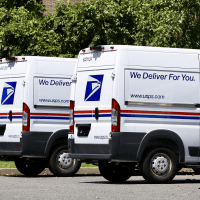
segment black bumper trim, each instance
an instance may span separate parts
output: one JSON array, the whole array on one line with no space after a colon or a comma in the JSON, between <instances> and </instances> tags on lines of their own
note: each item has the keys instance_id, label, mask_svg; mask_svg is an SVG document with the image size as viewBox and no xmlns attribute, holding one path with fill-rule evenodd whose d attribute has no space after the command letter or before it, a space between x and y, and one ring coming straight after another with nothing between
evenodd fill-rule
<instances>
[{"instance_id":1,"label":"black bumper trim","mask_svg":"<svg viewBox=\"0 0 200 200\"><path fill-rule=\"evenodd\" d=\"M22 152L23 151L6 151L0 150L0 155L7 156L21 156Z\"/></svg>"},{"instance_id":2,"label":"black bumper trim","mask_svg":"<svg viewBox=\"0 0 200 200\"><path fill-rule=\"evenodd\" d=\"M138 161L136 158L139 147L140 144L143 138L146 134L147 133L125 132L118 132L112 133L111 131L111 138L113 138L109 140L109 144L76 144L74 143L74 139L69 139L68 142L70 156L71 158L84 159L92 159L113 160L132 161L136 162Z\"/></svg>"},{"instance_id":3,"label":"black bumper trim","mask_svg":"<svg viewBox=\"0 0 200 200\"><path fill-rule=\"evenodd\" d=\"M111 159L111 155L107 154L70 154L69 152L69 156L70 158L81 159L92 159L96 160L94 159L101 160L109 160Z\"/></svg>"},{"instance_id":4,"label":"black bumper trim","mask_svg":"<svg viewBox=\"0 0 200 200\"><path fill-rule=\"evenodd\" d=\"M22 132L22 138L20 139L22 154L24 156L32 156L30 155L39 156L44 156L45 148L47 144L47 142L52 133L53 132L35 132L29 131L31 132Z\"/></svg>"},{"instance_id":5,"label":"black bumper trim","mask_svg":"<svg viewBox=\"0 0 200 200\"><path fill-rule=\"evenodd\" d=\"M0 156L20 156L22 153L20 147L20 142L0 142Z\"/></svg>"}]
</instances>

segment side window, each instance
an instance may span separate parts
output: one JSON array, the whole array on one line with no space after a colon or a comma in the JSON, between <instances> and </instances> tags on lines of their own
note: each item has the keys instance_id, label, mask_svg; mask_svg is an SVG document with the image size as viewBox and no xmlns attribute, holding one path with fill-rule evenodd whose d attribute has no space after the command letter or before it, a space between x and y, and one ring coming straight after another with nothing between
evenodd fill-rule
<instances>
[{"instance_id":1,"label":"side window","mask_svg":"<svg viewBox=\"0 0 200 200\"><path fill-rule=\"evenodd\" d=\"M125 69L125 102L153 103L160 104L190 104L199 103L199 73L191 72L187 72L165 71L157 71L130 69Z\"/></svg>"},{"instance_id":2,"label":"side window","mask_svg":"<svg viewBox=\"0 0 200 200\"><path fill-rule=\"evenodd\" d=\"M69 78L59 78L39 77L34 77L34 107L69 107L70 103L70 95L71 83L71 79Z\"/></svg>"}]
</instances>

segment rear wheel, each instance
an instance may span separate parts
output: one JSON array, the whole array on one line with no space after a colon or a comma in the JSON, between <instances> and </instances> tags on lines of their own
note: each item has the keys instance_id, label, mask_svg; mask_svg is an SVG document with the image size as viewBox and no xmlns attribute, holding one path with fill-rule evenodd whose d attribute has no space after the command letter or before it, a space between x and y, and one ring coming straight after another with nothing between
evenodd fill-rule
<instances>
[{"instance_id":1,"label":"rear wheel","mask_svg":"<svg viewBox=\"0 0 200 200\"><path fill-rule=\"evenodd\" d=\"M49 168L52 173L57 176L63 177L72 176L79 170L81 165L81 161L77 161L76 159L69 158L68 148L66 145L62 146L58 145L60 146L57 146L53 149L51 155L50 153L49 162Z\"/></svg>"},{"instance_id":2,"label":"rear wheel","mask_svg":"<svg viewBox=\"0 0 200 200\"><path fill-rule=\"evenodd\" d=\"M193 169L195 173L195 175L200 175L200 169L196 168L198 169Z\"/></svg>"},{"instance_id":3,"label":"rear wheel","mask_svg":"<svg viewBox=\"0 0 200 200\"><path fill-rule=\"evenodd\" d=\"M19 158L15 160L15 163L16 167L20 173L21 173L27 176L35 176L41 173L45 168L45 162L40 162L29 160L21 159Z\"/></svg>"},{"instance_id":4,"label":"rear wheel","mask_svg":"<svg viewBox=\"0 0 200 200\"><path fill-rule=\"evenodd\" d=\"M107 180L113 182L123 182L127 180L131 177L131 170L128 168L118 165L114 165L113 163L109 163L106 161L99 161L99 170L102 176Z\"/></svg>"},{"instance_id":5,"label":"rear wheel","mask_svg":"<svg viewBox=\"0 0 200 200\"><path fill-rule=\"evenodd\" d=\"M177 157L174 152L168 149L164 148L156 148L158 149L153 149L147 152L144 157L140 164L140 166L141 172L145 180L151 183L167 183L171 181L173 179L177 172L178 168L178 161Z\"/></svg>"}]
</instances>

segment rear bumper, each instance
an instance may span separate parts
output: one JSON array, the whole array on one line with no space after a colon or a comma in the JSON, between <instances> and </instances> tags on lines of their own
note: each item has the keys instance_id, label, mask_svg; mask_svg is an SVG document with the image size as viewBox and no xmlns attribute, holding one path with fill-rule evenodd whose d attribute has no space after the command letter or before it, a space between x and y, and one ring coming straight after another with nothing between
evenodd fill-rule
<instances>
[{"instance_id":1,"label":"rear bumper","mask_svg":"<svg viewBox=\"0 0 200 200\"><path fill-rule=\"evenodd\" d=\"M5 156L16 157L21 155L22 154L20 146L20 142L0 142L0 156Z\"/></svg>"},{"instance_id":2,"label":"rear bumper","mask_svg":"<svg viewBox=\"0 0 200 200\"><path fill-rule=\"evenodd\" d=\"M111 155L109 153L109 145L95 144L76 144L74 143L74 139L68 139L69 155L71 158L80 159L89 159L96 160L94 159L101 160L110 160Z\"/></svg>"},{"instance_id":3,"label":"rear bumper","mask_svg":"<svg viewBox=\"0 0 200 200\"><path fill-rule=\"evenodd\" d=\"M28 132L24 131L26 132L22 132L22 138L20 139L21 147L21 152L23 157L29 156L27 157L36 156L46 156L44 155L45 151L45 148L47 144L49 138L52 133L53 132Z\"/></svg>"},{"instance_id":4,"label":"rear bumper","mask_svg":"<svg viewBox=\"0 0 200 200\"><path fill-rule=\"evenodd\" d=\"M82 159L88 159L107 160L111 160L128 161L137 162L139 161L137 157L138 150L141 142L145 134L145 133L122 132L121 132L114 132L116 133L111 133L111 139L109 140L109 144L105 145L99 144L76 144L74 143L74 139L68 139L69 155L71 158Z\"/></svg>"}]
</instances>

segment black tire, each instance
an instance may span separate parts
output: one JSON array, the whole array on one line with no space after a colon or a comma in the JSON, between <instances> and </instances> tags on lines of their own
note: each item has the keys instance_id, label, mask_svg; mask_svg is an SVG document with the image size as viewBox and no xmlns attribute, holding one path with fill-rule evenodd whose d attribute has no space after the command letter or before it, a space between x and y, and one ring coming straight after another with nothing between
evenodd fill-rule
<instances>
[{"instance_id":1,"label":"black tire","mask_svg":"<svg viewBox=\"0 0 200 200\"><path fill-rule=\"evenodd\" d=\"M157 149L152 149L147 152L144 156L142 162L141 160L140 167L143 178L150 183L169 183L175 176L177 172L178 168L178 161L177 157L174 152L166 148L155 148Z\"/></svg>"},{"instance_id":2,"label":"black tire","mask_svg":"<svg viewBox=\"0 0 200 200\"><path fill-rule=\"evenodd\" d=\"M99 161L99 170L102 176L107 180L111 182L123 182L127 180L131 177L131 170L128 168L118 165L114 165L113 163L109 163L106 161Z\"/></svg>"},{"instance_id":3,"label":"black tire","mask_svg":"<svg viewBox=\"0 0 200 200\"><path fill-rule=\"evenodd\" d=\"M77 161L76 159L69 158L68 151L68 146L64 145L63 146L57 145L59 146L54 147L52 151L51 152L49 159L49 168L52 173L56 176L63 177L67 177L75 175L78 170L79 170L81 165L81 161Z\"/></svg>"},{"instance_id":4,"label":"black tire","mask_svg":"<svg viewBox=\"0 0 200 200\"><path fill-rule=\"evenodd\" d=\"M200 169L193 169L195 174L196 175L200 175Z\"/></svg>"},{"instance_id":5,"label":"black tire","mask_svg":"<svg viewBox=\"0 0 200 200\"><path fill-rule=\"evenodd\" d=\"M27 176L36 176L42 172L45 168L45 162L36 162L36 161L21 159L19 158L15 160L15 163L16 167L20 173L21 173Z\"/></svg>"}]
</instances>

